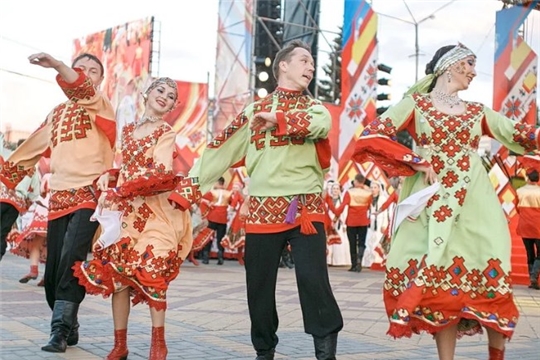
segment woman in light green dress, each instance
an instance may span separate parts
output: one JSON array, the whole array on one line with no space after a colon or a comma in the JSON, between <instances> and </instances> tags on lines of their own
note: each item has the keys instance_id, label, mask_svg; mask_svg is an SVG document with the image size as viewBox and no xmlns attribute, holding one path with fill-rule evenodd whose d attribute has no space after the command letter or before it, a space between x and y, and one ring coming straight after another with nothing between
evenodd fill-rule
<instances>
[{"instance_id":1,"label":"woman in light green dress","mask_svg":"<svg viewBox=\"0 0 540 360\"><path fill-rule=\"evenodd\" d=\"M390 325L388 334L395 337L409 336L423 331L433 334L436 340L440 359L453 359L457 339L464 335L472 335L487 330L489 345L490 359L503 359L505 339L511 337L518 319L518 311L514 302L510 278L511 239L504 213L477 151L481 136L490 136L518 154L538 149L538 131L532 126L515 122L478 103L461 100L457 95L458 91L467 89L476 74L475 67L476 57L467 47L459 45L440 48L426 68L427 76L416 84L400 102L367 125L357 142L353 159L358 163L375 162L391 176L407 175L400 196L401 200L437 181L442 185L417 218L409 218L401 223L392 239L392 245L387 261L383 294ZM396 142L396 133L406 129L415 140L417 151L413 152Z\"/></svg>"}]
</instances>

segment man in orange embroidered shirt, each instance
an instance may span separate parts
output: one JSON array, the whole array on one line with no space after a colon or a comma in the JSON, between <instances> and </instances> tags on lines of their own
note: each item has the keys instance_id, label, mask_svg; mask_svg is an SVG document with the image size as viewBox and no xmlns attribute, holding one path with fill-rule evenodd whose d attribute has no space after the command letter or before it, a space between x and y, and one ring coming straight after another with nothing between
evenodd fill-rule
<instances>
[{"instance_id":1,"label":"man in orange embroidered shirt","mask_svg":"<svg viewBox=\"0 0 540 360\"><path fill-rule=\"evenodd\" d=\"M224 261L224 248L221 242L227 231L227 224L228 208L232 198L233 193L225 188L225 179L221 176L213 189L204 195L202 201L205 201L208 205L210 209L207 216L208 224L208 228L215 230L218 250L218 260L217 265L223 265ZM203 255L203 264L208 264L212 245L212 240L203 248L202 257Z\"/></svg>"},{"instance_id":2,"label":"man in orange embroidered shirt","mask_svg":"<svg viewBox=\"0 0 540 360\"><path fill-rule=\"evenodd\" d=\"M537 170L532 169L527 172L527 184L517 190L518 200L517 208L519 215L519 219L517 229L517 234L521 236L526 250L528 268L530 279L530 283L529 288L540 290L538 279L540 272L540 193L539 174Z\"/></svg>"},{"instance_id":3,"label":"man in orange embroidered shirt","mask_svg":"<svg viewBox=\"0 0 540 360\"><path fill-rule=\"evenodd\" d=\"M78 56L70 67L46 53L37 53L28 58L31 64L57 70L56 80L68 100L56 106L37 130L6 159L0 171L0 180L9 188L14 188L42 157L49 157L51 170L49 213L47 237L47 258L44 278L46 298L52 312L50 341L41 349L48 352L66 352L66 346L78 344L78 309L85 296L85 289L73 275L72 266L78 261L86 260L98 223L89 221L97 205L92 184L102 173L112 167L116 130L113 107L98 89L103 79L104 69L99 59L93 55L84 53Z\"/></svg>"},{"instance_id":4,"label":"man in orange embroidered shirt","mask_svg":"<svg viewBox=\"0 0 540 360\"><path fill-rule=\"evenodd\" d=\"M334 214L339 217L344 210L345 206L348 206L347 216L345 221L351 259L351 267L348 271L361 272L362 268L361 266L362 260L366 247L366 237L370 222L368 214L372 200L372 192L366 184L366 178L361 174L357 174L353 181L353 187L346 191L342 203L337 209L330 203L330 208Z\"/></svg>"}]
</instances>

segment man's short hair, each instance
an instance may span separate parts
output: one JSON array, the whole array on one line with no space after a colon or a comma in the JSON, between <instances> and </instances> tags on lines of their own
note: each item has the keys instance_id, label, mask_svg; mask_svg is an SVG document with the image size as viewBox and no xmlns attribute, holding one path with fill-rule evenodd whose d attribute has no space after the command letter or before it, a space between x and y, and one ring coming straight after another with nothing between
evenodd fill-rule
<instances>
[{"instance_id":1,"label":"man's short hair","mask_svg":"<svg viewBox=\"0 0 540 360\"><path fill-rule=\"evenodd\" d=\"M311 53L311 49L309 45L305 42L298 39L296 39L289 42L276 54L272 67L273 75L277 81L279 77L279 70L280 72L279 65L281 61L290 62L292 52L297 48L302 48L306 50Z\"/></svg>"},{"instance_id":2,"label":"man's short hair","mask_svg":"<svg viewBox=\"0 0 540 360\"><path fill-rule=\"evenodd\" d=\"M527 178L528 176L529 181L534 182L538 182L540 179L540 178L539 174L537 170L532 170L527 173Z\"/></svg>"},{"instance_id":3,"label":"man's short hair","mask_svg":"<svg viewBox=\"0 0 540 360\"><path fill-rule=\"evenodd\" d=\"M218 182L220 185L224 185L225 184L225 180L224 177L220 177L218 180Z\"/></svg>"},{"instance_id":4,"label":"man's short hair","mask_svg":"<svg viewBox=\"0 0 540 360\"><path fill-rule=\"evenodd\" d=\"M357 174L354 179L356 181L362 184L365 183L365 176L361 174Z\"/></svg>"},{"instance_id":5,"label":"man's short hair","mask_svg":"<svg viewBox=\"0 0 540 360\"><path fill-rule=\"evenodd\" d=\"M87 58L94 61L99 65L101 72L101 76L104 76L104 67L100 59L94 55L89 53L81 53L73 60L72 65L72 69L78 61L84 58Z\"/></svg>"}]
</instances>

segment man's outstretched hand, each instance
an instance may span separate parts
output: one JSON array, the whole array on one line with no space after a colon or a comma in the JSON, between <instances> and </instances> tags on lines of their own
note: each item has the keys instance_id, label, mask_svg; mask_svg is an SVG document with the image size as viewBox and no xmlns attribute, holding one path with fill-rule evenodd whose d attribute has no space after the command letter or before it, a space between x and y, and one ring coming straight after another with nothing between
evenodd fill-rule
<instances>
[{"instance_id":1,"label":"man's outstretched hand","mask_svg":"<svg viewBox=\"0 0 540 360\"><path fill-rule=\"evenodd\" d=\"M50 55L45 53L37 53L29 56L28 59L31 64L37 65L41 66L45 68L57 68L61 63L61 62Z\"/></svg>"},{"instance_id":2,"label":"man's outstretched hand","mask_svg":"<svg viewBox=\"0 0 540 360\"><path fill-rule=\"evenodd\" d=\"M250 129L256 131L266 131L275 127L277 123L277 118L275 112L262 112L255 114L250 126Z\"/></svg>"}]
</instances>

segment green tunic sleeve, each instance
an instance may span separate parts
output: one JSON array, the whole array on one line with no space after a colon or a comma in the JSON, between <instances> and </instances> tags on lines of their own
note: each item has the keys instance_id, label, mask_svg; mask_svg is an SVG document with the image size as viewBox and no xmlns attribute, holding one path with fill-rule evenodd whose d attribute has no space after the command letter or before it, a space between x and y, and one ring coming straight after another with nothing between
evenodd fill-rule
<instances>
[{"instance_id":1,"label":"green tunic sleeve","mask_svg":"<svg viewBox=\"0 0 540 360\"><path fill-rule=\"evenodd\" d=\"M286 112L276 111L277 123L277 128L276 135L280 136L284 135L296 137L302 137L308 139L314 139L326 138L331 126L331 116L327 108L318 100L312 100L312 103L305 109L294 109Z\"/></svg>"},{"instance_id":2,"label":"green tunic sleeve","mask_svg":"<svg viewBox=\"0 0 540 360\"><path fill-rule=\"evenodd\" d=\"M215 182L230 168L243 160L247 152L250 138L249 120L253 112L253 107L250 105L243 110L227 127L208 144L201 157L195 163L188 175L191 178L197 178L200 190L203 194L210 190Z\"/></svg>"},{"instance_id":3,"label":"green tunic sleeve","mask_svg":"<svg viewBox=\"0 0 540 360\"><path fill-rule=\"evenodd\" d=\"M513 152L521 154L533 151L538 149L538 136L539 128L532 125L514 121L489 108L484 105L484 116L482 126L484 135L487 135L501 143Z\"/></svg>"}]
</instances>

